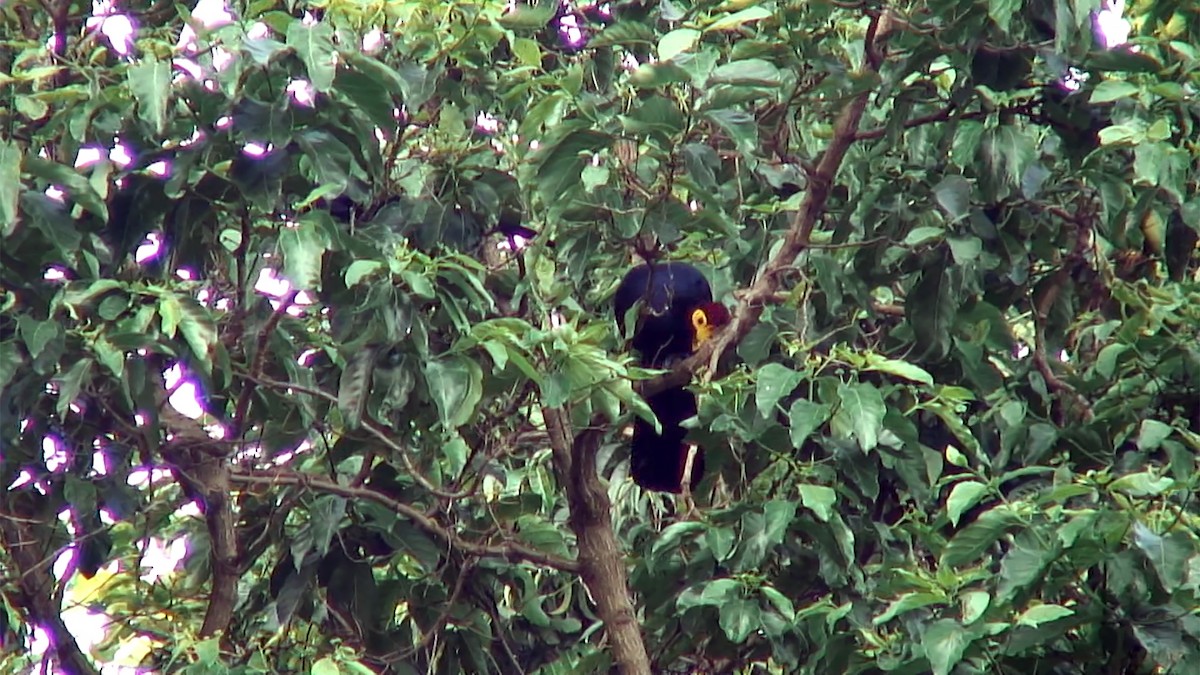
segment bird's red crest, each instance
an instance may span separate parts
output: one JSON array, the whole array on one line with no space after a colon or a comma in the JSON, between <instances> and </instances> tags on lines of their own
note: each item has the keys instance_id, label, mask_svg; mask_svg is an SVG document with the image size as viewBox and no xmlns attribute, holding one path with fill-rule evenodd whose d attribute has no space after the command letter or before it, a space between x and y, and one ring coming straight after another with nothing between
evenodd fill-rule
<instances>
[{"instance_id":1,"label":"bird's red crest","mask_svg":"<svg viewBox=\"0 0 1200 675\"><path fill-rule=\"evenodd\" d=\"M696 308L704 313L710 326L717 329L730 323L732 318L731 314L726 306L720 303L714 302L706 302Z\"/></svg>"}]
</instances>

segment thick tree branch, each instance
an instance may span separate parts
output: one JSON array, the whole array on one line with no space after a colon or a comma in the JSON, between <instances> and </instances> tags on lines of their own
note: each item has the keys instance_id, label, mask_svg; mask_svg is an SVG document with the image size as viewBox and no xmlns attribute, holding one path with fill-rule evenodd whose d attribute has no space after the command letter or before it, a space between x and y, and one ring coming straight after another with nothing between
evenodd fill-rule
<instances>
[{"instance_id":1,"label":"thick tree branch","mask_svg":"<svg viewBox=\"0 0 1200 675\"><path fill-rule=\"evenodd\" d=\"M543 407L543 413L550 437L556 472L565 489L570 511L570 526L577 536L579 573L590 592L611 643L612 654L620 672L626 675L649 675L651 671L649 659L629 595L626 566L623 554L614 534L611 517L611 504L606 491L596 472L596 453L604 434L604 419L598 418L572 438L568 416L562 408Z\"/></svg>"},{"instance_id":2,"label":"thick tree branch","mask_svg":"<svg viewBox=\"0 0 1200 675\"><path fill-rule=\"evenodd\" d=\"M375 502L408 519L420 529L466 554L481 557L503 558L508 560L528 562L572 573L579 572L579 563L545 553L516 542L506 542L501 545L488 545L464 540L457 534L442 526L422 511L370 488L342 485L331 479L287 470L254 470L236 467L231 471L231 483L243 485L283 485L303 487L316 491L355 499Z\"/></svg>"},{"instance_id":3,"label":"thick tree branch","mask_svg":"<svg viewBox=\"0 0 1200 675\"><path fill-rule=\"evenodd\" d=\"M848 101L838 115L831 140L810 176L808 188L801 206L795 213L779 250L764 266L755 282L742 293L730 324L714 338L703 344L697 352L667 373L641 383L638 389L641 396L649 396L668 389L685 385L703 365L708 364L710 372L714 372L723 354L742 340L759 320L764 307L780 289L782 275L808 246L812 231L820 220L838 172L848 150L857 137L859 125L871 93L867 91L859 94ZM875 17L868 35L874 35L879 18ZM866 66L871 70L878 70L878 64Z\"/></svg>"},{"instance_id":4,"label":"thick tree branch","mask_svg":"<svg viewBox=\"0 0 1200 675\"><path fill-rule=\"evenodd\" d=\"M82 651L61 617L61 605L54 590L56 583L52 573L52 562L57 551L51 550L49 543L54 527L54 514L41 507L40 498L30 491L15 491L8 494L0 504L0 540L9 560L9 571L17 575L15 582L3 584L8 602L26 615L30 623L42 626L51 636L51 649L58 667L64 672L80 675L88 675L99 672Z\"/></svg>"},{"instance_id":5,"label":"thick tree branch","mask_svg":"<svg viewBox=\"0 0 1200 675\"><path fill-rule=\"evenodd\" d=\"M229 468L226 450L222 442L212 439L201 424L177 411L168 401L169 393L164 385L157 393L160 420L171 439L161 446L161 455L175 468L175 474L191 496L198 498L210 537L210 561L212 584L208 606L200 632L201 636L210 636L225 630L232 620L237 598L237 585L239 574L236 531L230 498Z\"/></svg>"}]
</instances>

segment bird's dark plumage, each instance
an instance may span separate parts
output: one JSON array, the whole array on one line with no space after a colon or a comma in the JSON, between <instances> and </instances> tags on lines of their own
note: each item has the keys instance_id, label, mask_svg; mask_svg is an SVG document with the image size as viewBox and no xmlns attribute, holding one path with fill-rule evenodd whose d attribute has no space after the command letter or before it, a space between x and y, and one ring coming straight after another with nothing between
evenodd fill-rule
<instances>
[{"instance_id":1,"label":"bird's dark plumage","mask_svg":"<svg viewBox=\"0 0 1200 675\"><path fill-rule=\"evenodd\" d=\"M616 318L624 331L626 313L641 302L631 342L642 366L663 368L691 354L697 341L698 318L702 318L704 326L712 328L722 326L730 320L728 310L723 306L712 302L712 292L708 281L698 269L685 263L667 262L639 266L628 272L617 289L614 299ZM689 449L685 440L687 431L680 424L697 413L697 404L694 394L682 387L659 392L648 397L647 402L661 424L663 434L656 434L653 424L635 418L631 448L631 475L643 489L680 493ZM694 490L703 474L704 466L703 452L696 450L688 485Z\"/></svg>"},{"instance_id":2,"label":"bird's dark plumage","mask_svg":"<svg viewBox=\"0 0 1200 675\"><path fill-rule=\"evenodd\" d=\"M650 367L665 367L674 357L685 357L691 353L693 334L690 313L702 304L712 303L712 292L708 281L700 271L689 264L677 262L664 262L636 267L628 272L615 292L614 303L618 324L624 328L625 315L640 299L644 304L637 322L632 341L633 348L639 352L641 364Z\"/></svg>"}]
</instances>

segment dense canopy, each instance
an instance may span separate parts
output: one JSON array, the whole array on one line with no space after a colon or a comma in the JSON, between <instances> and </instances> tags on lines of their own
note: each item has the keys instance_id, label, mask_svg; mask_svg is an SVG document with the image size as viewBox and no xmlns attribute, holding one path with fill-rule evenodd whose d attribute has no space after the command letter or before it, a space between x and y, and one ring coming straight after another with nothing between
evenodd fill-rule
<instances>
[{"instance_id":1,"label":"dense canopy","mask_svg":"<svg viewBox=\"0 0 1200 675\"><path fill-rule=\"evenodd\" d=\"M185 673L936 673L1200 673L1200 14L1182 0L929 0L614 0L609 2L369 0L150 3L8 0L0 9L0 672L94 673L120 666ZM690 357L642 365L611 308L618 282L637 263L670 260L695 265L734 319ZM705 449L703 479L683 497L644 490L630 479L629 427L656 424L647 398L682 387L695 395L695 419L669 420Z\"/></svg>"}]
</instances>

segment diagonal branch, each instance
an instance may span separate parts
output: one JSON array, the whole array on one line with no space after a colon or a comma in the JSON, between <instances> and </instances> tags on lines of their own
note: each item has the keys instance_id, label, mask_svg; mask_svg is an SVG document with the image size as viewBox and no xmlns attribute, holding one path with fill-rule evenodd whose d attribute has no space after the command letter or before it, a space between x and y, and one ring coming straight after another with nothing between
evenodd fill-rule
<instances>
[{"instance_id":1,"label":"diagonal branch","mask_svg":"<svg viewBox=\"0 0 1200 675\"><path fill-rule=\"evenodd\" d=\"M780 287L783 273L794 264L797 257L808 247L812 231L823 215L830 192L846 154L857 137L859 125L871 93L865 90L848 101L838 115L831 140L809 178L809 185L803 201L794 215L779 250L764 266L755 282L742 294L730 324L714 338L703 344L697 352L669 372L639 384L639 394L646 396L686 384L705 363L713 373L723 354L742 340L758 321L766 304L771 301ZM879 17L874 17L868 35L870 40L879 22ZM871 71L877 71L878 64L867 65Z\"/></svg>"}]
</instances>

